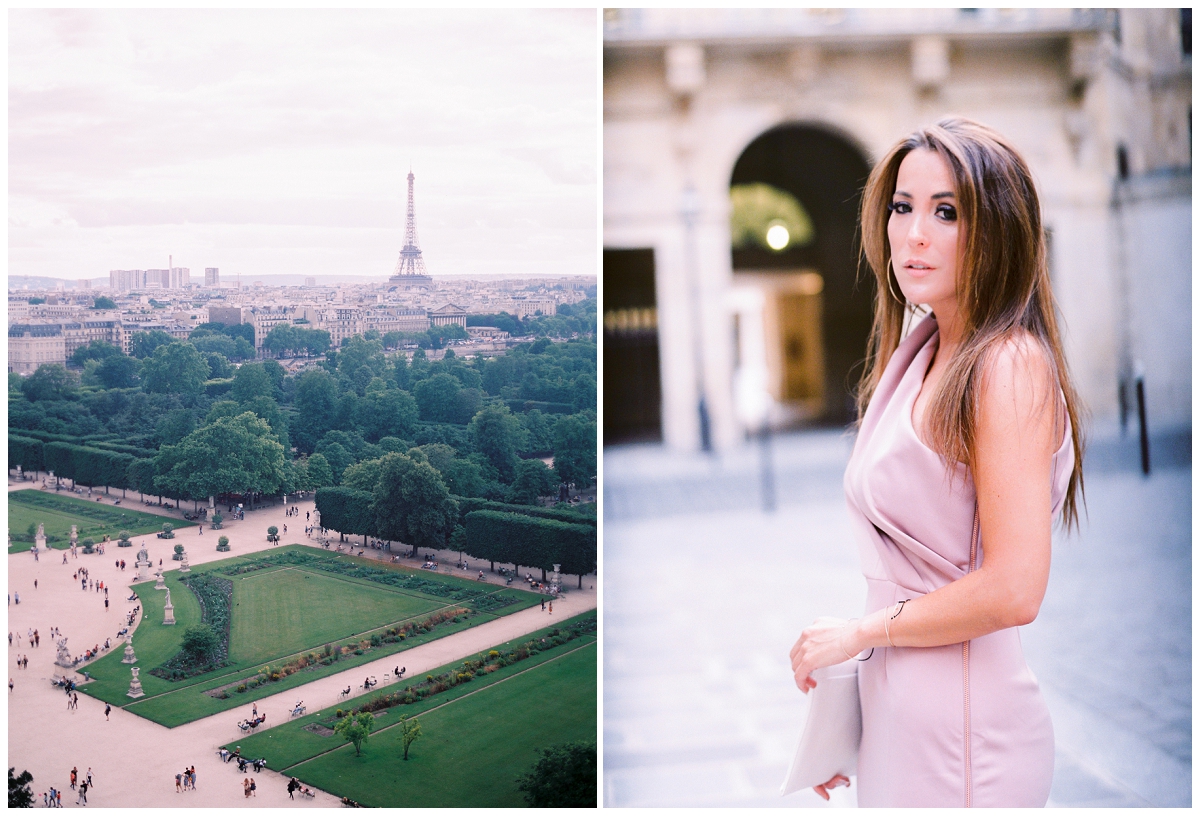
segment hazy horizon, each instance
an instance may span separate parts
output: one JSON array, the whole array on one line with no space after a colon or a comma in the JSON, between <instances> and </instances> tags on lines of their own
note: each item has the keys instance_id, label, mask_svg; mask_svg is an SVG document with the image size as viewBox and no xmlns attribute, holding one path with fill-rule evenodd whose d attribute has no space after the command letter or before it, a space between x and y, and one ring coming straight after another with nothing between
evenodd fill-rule
<instances>
[{"instance_id":1,"label":"hazy horizon","mask_svg":"<svg viewBox=\"0 0 1200 816\"><path fill-rule=\"evenodd\" d=\"M416 227L428 271L436 277L546 276L597 273L598 21L595 10L441 11L19 10L9 12L9 276L101 280L110 269L167 268L168 256L202 282L204 267L219 267L223 282L272 275L388 277L403 243L408 168L415 174Z\"/></svg>"}]
</instances>

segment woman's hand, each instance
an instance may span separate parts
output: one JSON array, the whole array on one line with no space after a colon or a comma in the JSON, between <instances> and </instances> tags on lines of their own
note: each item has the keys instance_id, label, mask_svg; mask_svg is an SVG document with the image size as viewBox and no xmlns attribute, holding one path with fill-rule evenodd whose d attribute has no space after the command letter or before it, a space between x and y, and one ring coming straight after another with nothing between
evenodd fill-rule
<instances>
[{"instance_id":1,"label":"woman's hand","mask_svg":"<svg viewBox=\"0 0 1200 816\"><path fill-rule=\"evenodd\" d=\"M827 801L831 798L827 790L842 786L850 787L850 781L848 777L838 774L826 783L814 787L813 790L820 796Z\"/></svg>"},{"instance_id":2,"label":"woman's hand","mask_svg":"<svg viewBox=\"0 0 1200 816\"><path fill-rule=\"evenodd\" d=\"M852 636L854 628L852 622L837 618L821 617L803 631L789 653L797 687L805 693L816 686L816 682L811 676L811 672L816 669L844 662L855 653Z\"/></svg>"}]
</instances>

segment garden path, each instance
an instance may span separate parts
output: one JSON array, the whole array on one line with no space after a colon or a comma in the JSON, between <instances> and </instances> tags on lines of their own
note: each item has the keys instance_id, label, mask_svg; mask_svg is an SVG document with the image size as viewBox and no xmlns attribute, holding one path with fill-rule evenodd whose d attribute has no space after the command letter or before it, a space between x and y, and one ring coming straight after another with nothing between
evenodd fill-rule
<instances>
[{"instance_id":1,"label":"garden path","mask_svg":"<svg viewBox=\"0 0 1200 816\"><path fill-rule=\"evenodd\" d=\"M321 791L312 800L287 800L286 777L270 770L254 775L259 795L247 801L242 792L243 775L217 757L216 748L238 736L236 723L249 714L246 705L171 730L115 707L106 723L103 702L81 694L77 711L67 711L65 695L48 681L59 670L53 664L57 652L48 631L55 625L64 632L73 655L116 635L131 604L125 600L135 574L131 561L144 543L155 566L161 558L165 570L178 567L170 558L175 543L185 543L191 565L268 549L266 527L289 525L283 544L305 542L303 513L313 508L312 499L299 502L301 516L285 517L282 504L248 512L244 521L227 521L223 530L184 528L174 540L161 540L152 535L135 537L133 548L108 547L105 555L81 555L62 564L62 551L45 552L37 560L28 552L9 556L9 593L20 593L21 604L8 606L13 643L9 648L9 675L16 685L9 695L9 761L19 772L27 768L34 776L32 787L38 797L51 786L63 789L64 805L73 806L77 795L68 788L70 768L91 769L97 786L89 792L89 803L103 807L291 807L336 807L338 799ZM294 700L303 698L311 711L337 703L340 690L372 674L380 678L399 661L411 677L550 624L550 614L535 607L258 701L259 712L268 712L268 725L285 722ZM562 619L596 607L595 576L588 576L582 591L574 589L555 603L554 618ZM110 586L110 609L105 613L103 593L81 590L71 575L85 565L93 578ZM192 764L197 768L198 790L181 795L174 791L174 775ZM26 643L25 632L38 628L42 644L35 650ZM215 552L217 536L228 535L232 553ZM29 669L20 671L14 666L19 655L29 655ZM149 510L132 495L122 503ZM25 489L32 483L9 481L9 489ZM124 573L113 565L118 557L128 562ZM441 552L440 558L449 563L458 556Z\"/></svg>"}]
</instances>

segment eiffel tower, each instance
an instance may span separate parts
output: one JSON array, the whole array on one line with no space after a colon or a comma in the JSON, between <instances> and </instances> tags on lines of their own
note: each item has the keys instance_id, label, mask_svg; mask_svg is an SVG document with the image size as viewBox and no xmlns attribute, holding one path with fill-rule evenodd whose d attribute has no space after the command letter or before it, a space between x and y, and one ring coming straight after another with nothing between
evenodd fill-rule
<instances>
[{"instance_id":1,"label":"eiffel tower","mask_svg":"<svg viewBox=\"0 0 1200 816\"><path fill-rule=\"evenodd\" d=\"M389 283L418 284L432 284L432 277L427 274L417 239L415 224L414 205L414 175L411 169L407 177L408 185L405 243L401 251L394 273L389 279Z\"/></svg>"}]
</instances>

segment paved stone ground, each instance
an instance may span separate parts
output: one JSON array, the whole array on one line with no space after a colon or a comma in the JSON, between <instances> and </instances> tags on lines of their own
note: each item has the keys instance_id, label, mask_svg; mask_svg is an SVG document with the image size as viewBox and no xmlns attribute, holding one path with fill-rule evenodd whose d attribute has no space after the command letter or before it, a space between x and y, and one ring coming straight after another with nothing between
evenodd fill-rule
<instances>
[{"instance_id":1,"label":"paved stone ground","mask_svg":"<svg viewBox=\"0 0 1200 816\"><path fill-rule=\"evenodd\" d=\"M801 628L821 613L849 617L860 613L866 592L854 552L840 484L851 441L841 432L820 431L777 438L773 446L779 510L762 513L759 452L751 447L720 457L669 455L656 445L609 448L604 457L604 803L609 806L825 806L811 791L783 798L778 792L804 719L805 699L793 686L787 654ZM1085 473L1089 518L1079 536L1056 535L1050 586L1038 620L1022 630L1026 653L1051 709L1056 731L1056 766L1051 806L1189 806L1191 802L1191 493L1190 436L1158 437L1151 446L1156 468L1148 479L1138 472L1136 440L1121 440L1111 427L1097 430ZM832 806L855 807L854 788L834 790Z\"/></svg>"},{"instance_id":2,"label":"paved stone ground","mask_svg":"<svg viewBox=\"0 0 1200 816\"><path fill-rule=\"evenodd\" d=\"M301 516L285 518L282 505L248 512L244 521L227 522L223 531L181 529L173 541L159 540L152 535L135 538L133 549L109 545L105 555L82 555L62 565L62 550L43 554L37 560L28 552L8 556L8 592L20 592L21 604L8 606L9 629L15 637L8 651L14 690L8 694L9 764L32 772L37 797L51 786L64 789L63 806L75 806L76 794L68 789L70 768L92 769L96 787L87 794L92 807L333 807L339 799L321 791L313 800L287 799L287 777L269 770L254 775L258 796L246 800L242 791L243 775L217 757L215 749L240 735L235 724L249 715L248 704L171 730L115 707L106 722L103 702L80 694L78 711L67 711L64 693L50 684L56 650L48 632L57 625L67 637L73 655L116 634L131 603L125 602L135 575L131 562L144 542L154 562L169 570L179 566L169 559L175 543L185 544L192 565L271 548L265 539L267 526L290 527L282 543L305 543L303 513L313 508L311 500L300 502ZM585 576L582 591L569 581L567 594L556 601L553 616L535 607L258 701L258 710L268 714L267 725L285 722L295 699L303 699L311 711L337 703L340 690L372 674L382 679L399 662L411 677L596 606L595 575ZM110 585L110 610L105 613L102 593L82 591L71 576L81 566L87 566L93 579ZM174 791L174 775L192 764L197 768L197 791L180 794ZM41 647L31 649L24 636L31 627L40 630ZM217 536L229 536L232 553L216 553ZM29 669L17 670L14 664L19 655L29 655ZM484 569L492 583L502 583L481 564L468 559L475 570ZM131 496L122 504L154 513ZM458 555L447 552L438 554L443 563L453 563ZM122 574L113 562L122 556L129 563ZM9 490L30 488L31 483L9 482ZM367 549L367 556L383 558L385 554ZM164 520L180 515L163 510Z\"/></svg>"}]
</instances>

